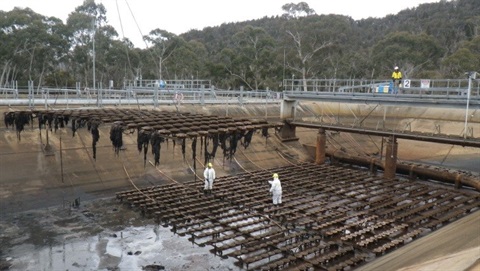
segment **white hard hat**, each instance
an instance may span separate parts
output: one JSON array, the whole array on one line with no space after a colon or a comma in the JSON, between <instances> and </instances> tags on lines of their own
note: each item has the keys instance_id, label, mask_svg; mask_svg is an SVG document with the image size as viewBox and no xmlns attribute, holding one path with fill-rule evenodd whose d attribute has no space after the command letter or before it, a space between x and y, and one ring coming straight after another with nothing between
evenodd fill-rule
<instances>
[{"instance_id":1,"label":"white hard hat","mask_svg":"<svg viewBox=\"0 0 480 271\"><path fill-rule=\"evenodd\" d=\"M399 69L399 67L397 66L395 66L394 69Z\"/></svg>"}]
</instances>

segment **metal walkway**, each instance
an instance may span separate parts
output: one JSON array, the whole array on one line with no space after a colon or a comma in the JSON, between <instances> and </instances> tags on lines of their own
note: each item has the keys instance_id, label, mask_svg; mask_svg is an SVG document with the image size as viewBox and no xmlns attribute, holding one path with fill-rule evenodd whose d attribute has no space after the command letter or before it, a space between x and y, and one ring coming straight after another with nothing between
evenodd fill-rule
<instances>
[{"instance_id":1,"label":"metal walkway","mask_svg":"<svg viewBox=\"0 0 480 271\"><path fill-rule=\"evenodd\" d=\"M464 95L436 95L414 94L399 94L377 93L363 93L321 92L287 91L283 93L284 99L289 100L303 100L314 101L333 102L346 103L369 104L375 104L397 106L433 107L462 108L466 108L468 100L470 109L480 109L480 96L473 96L469 99Z\"/></svg>"}]
</instances>

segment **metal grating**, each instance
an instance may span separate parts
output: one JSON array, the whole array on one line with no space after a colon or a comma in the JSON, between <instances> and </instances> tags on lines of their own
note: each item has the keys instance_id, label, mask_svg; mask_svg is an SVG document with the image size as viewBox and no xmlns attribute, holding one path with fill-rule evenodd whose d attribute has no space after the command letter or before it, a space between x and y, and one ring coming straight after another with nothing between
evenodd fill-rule
<instances>
[{"instance_id":1,"label":"metal grating","mask_svg":"<svg viewBox=\"0 0 480 271\"><path fill-rule=\"evenodd\" d=\"M353 268L402 246L414 239L437 229L448 223L464 216L480 207L480 195L474 192L457 190L404 179L387 180L371 175L366 171L335 165L317 165L309 163L302 163L292 166L288 166L218 178L215 183L213 195L203 195L203 182L179 183L117 193L117 198L165 226L170 226L173 232L182 236L188 236L190 241L200 246L212 246L211 252L223 257L234 257L239 267L251 270L340 270ZM277 209L273 208L268 191L272 172L278 173L282 182L283 192L283 205Z\"/></svg>"}]
</instances>

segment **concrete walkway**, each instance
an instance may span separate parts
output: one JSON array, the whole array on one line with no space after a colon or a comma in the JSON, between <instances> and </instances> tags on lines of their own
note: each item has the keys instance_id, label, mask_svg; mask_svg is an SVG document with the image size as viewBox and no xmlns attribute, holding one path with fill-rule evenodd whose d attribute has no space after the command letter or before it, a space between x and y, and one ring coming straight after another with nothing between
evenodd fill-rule
<instances>
[{"instance_id":1,"label":"concrete walkway","mask_svg":"<svg viewBox=\"0 0 480 271\"><path fill-rule=\"evenodd\" d=\"M436 270L449 271L467 271L480 270L480 210L477 211L434 232L407 245L368 264L357 269L363 271L393 270L404 271L432 271Z\"/></svg>"}]
</instances>

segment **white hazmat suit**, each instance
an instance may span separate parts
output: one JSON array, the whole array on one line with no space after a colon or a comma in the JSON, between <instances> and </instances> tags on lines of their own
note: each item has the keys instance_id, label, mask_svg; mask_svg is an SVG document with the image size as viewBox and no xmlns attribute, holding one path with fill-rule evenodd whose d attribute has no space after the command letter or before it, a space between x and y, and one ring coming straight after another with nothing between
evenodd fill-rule
<instances>
[{"instance_id":1,"label":"white hazmat suit","mask_svg":"<svg viewBox=\"0 0 480 271\"><path fill-rule=\"evenodd\" d=\"M215 170L210 166L206 168L204 172L204 177L205 183L204 190L212 190L214 181L215 179Z\"/></svg>"},{"instance_id":2,"label":"white hazmat suit","mask_svg":"<svg viewBox=\"0 0 480 271\"><path fill-rule=\"evenodd\" d=\"M274 177L273 180L268 182L271 184L270 193L272 193L272 200L274 205L281 204L282 202L282 190L281 183L278 177Z\"/></svg>"}]
</instances>

